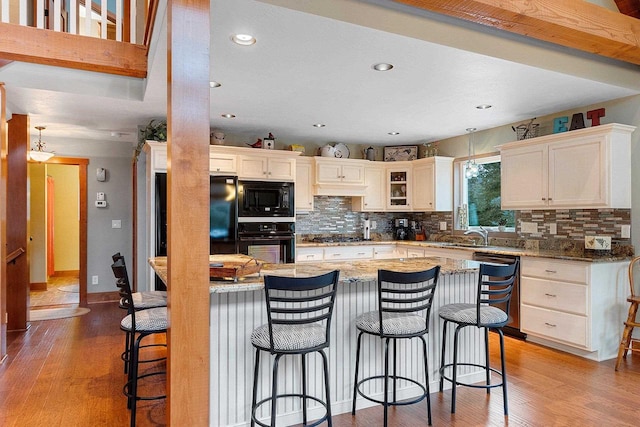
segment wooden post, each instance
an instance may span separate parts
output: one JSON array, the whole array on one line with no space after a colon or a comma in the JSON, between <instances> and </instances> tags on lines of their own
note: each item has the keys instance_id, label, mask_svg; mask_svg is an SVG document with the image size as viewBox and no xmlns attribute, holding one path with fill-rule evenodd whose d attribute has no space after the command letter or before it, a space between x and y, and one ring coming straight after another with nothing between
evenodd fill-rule
<instances>
[{"instance_id":1,"label":"wooden post","mask_svg":"<svg viewBox=\"0 0 640 427\"><path fill-rule=\"evenodd\" d=\"M0 83L0 363L2 363L7 354L6 339L7 326L5 318L6 314L6 264L5 260L7 255L6 248L6 201L7 163L6 159L7 151L6 109L6 93L4 83Z\"/></svg>"},{"instance_id":2,"label":"wooden post","mask_svg":"<svg viewBox=\"0 0 640 427\"><path fill-rule=\"evenodd\" d=\"M209 80L210 0L170 0L167 5L168 39L168 164L167 198L168 210L168 301L169 323L168 340L167 417L168 426L209 426L209 273L208 269L209 243Z\"/></svg>"}]
</instances>

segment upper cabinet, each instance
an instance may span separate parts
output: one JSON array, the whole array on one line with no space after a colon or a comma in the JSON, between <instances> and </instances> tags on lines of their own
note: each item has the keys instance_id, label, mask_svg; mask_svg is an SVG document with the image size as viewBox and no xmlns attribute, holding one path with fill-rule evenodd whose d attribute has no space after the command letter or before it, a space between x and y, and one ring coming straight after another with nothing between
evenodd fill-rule
<instances>
[{"instance_id":1,"label":"upper cabinet","mask_svg":"<svg viewBox=\"0 0 640 427\"><path fill-rule=\"evenodd\" d=\"M272 150L260 150L268 152L252 153L249 155L240 155L239 160L238 177L241 179L250 180L295 181L296 173L296 161L294 157L289 157L281 156L280 152L276 153ZM294 152L285 152L289 154Z\"/></svg>"},{"instance_id":2,"label":"upper cabinet","mask_svg":"<svg viewBox=\"0 0 640 427\"><path fill-rule=\"evenodd\" d=\"M413 193L412 203L414 211L451 211L453 207L453 158L445 157L430 157L418 160L412 162L412 171Z\"/></svg>"},{"instance_id":3,"label":"upper cabinet","mask_svg":"<svg viewBox=\"0 0 640 427\"><path fill-rule=\"evenodd\" d=\"M405 161L393 162L393 165L386 167L386 209L392 211L408 211L412 210L411 204L412 196L412 162Z\"/></svg>"},{"instance_id":4,"label":"upper cabinet","mask_svg":"<svg viewBox=\"0 0 640 427\"><path fill-rule=\"evenodd\" d=\"M636 127L617 124L609 124L500 145L501 155L501 200L503 209L571 209L606 208L631 208L631 155L630 148L631 134Z\"/></svg>"},{"instance_id":5,"label":"upper cabinet","mask_svg":"<svg viewBox=\"0 0 640 427\"><path fill-rule=\"evenodd\" d=\"M314 162L312 157L300 157L296 159L295 201L295 212L301 212L312 211L314 208L313 190L314 174Z\"/></svg>"},{"instance_id":6,"label":"upper cabinet","mask_svg":"<svg viewBox=\"0 0 640 427\"><path fill-rule=\"evenodd\" d=\"M354 159L336 159L319 157L315 157L315 194L320 195L343 196L358 196L364 194L366 186L364 180L364 172L365 164L369 161Z\"/></svg>"},{"instance_id":7,"label":"upper cabinet","mask_svg":"<svg viewBox=\"0 0 640 427\"><path fill-rule=\"evenodd\" d=\"M385 191L383 191L386 185L386 179L385 168L378 162L369 162L364 168L364 180L366 187L363 197L354 197L352 200L352 209L355 211L370 211L381 212L385 210Z\"/></svg>"},{"instance_id":8,"label":"upper cabinet","mask_svg":"<svg viewBox=\"0 0 640 427\"><path fill-rule=\"evenodd\" d=\"M210 147L209 167L211 174L216 175L237 175L237 156L234 154L216 151L213 147Z\"/></svg>"}]
</instances>

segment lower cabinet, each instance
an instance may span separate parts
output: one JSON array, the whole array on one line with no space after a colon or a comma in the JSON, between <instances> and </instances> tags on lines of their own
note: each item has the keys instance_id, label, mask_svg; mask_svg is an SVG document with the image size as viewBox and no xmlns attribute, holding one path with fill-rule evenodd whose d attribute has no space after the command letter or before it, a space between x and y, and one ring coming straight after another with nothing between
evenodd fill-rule
<instances>
[{"instance_id":1,"label":"lower cabinet","mask_svg":"<svg viewBox=\"0 0 640 427\"><path fill-rule=\"evenodd\" d=\"M605 360L616 356L624 319L626 315L626 262L607 263L579 262L543 258L523 257L521 261L521 330L528 335L528 340L557 348L595 360Z\"/></svg>"}]
</instances>

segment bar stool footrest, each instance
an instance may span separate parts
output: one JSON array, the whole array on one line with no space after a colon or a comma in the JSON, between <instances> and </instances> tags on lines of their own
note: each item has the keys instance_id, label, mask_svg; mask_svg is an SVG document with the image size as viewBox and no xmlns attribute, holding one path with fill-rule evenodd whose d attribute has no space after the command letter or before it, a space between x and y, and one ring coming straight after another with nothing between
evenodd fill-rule
<instances>
[{"instance_id":1,"label":"bar stool footrest","mask_svg":"<svg viewBox=\"0 0 640 427\"><path fill-rule=\"evenodd\" d=\"M455 385L457 385L474 388L489 389L491 388L502 387L503 383L503 380L498 383L486 384L474 384L456 381ZM446 368L453 367L453 363L449 363L442 366L439 371L441 378L450 382L453 383L453 379L444 373ZM457 367L464 366L468 366L481 368L484 370L488 369L485 365L469 363L457 363ZM489 366L489 370L503 378L502 372Z\"/></svg>"},{"instance_id":2,"label":"bar stool footrest","mask_svg":"<svg viewBox=\"0 0 640 427\"><path fill-rule=\"evenodd\" d=\"M401 406L414 404L423 401L427 396L427 388L419 382L411 378L400 376L389 375L387 379L403 380L411 383L417 386L422 390L422 394L416 398L401 400L403 401L389 401L385 403L388 405ZM378 379L385 379L385 375L380 375L376 376L368 377L361 380L357 383L356 390L359 395L368 400L385 406L384 400L379 400L367 395L361 390L361 386L366 382Z\"/></svg>"},{"instance_id":3,"label":"bar stool footrest","mask_svg":"<svg viewBox=\"0 0 640 427\"><path fill-rule=\"evenodd\" d=\"M150 363L165 360L167 359L166 355L158 358L150 359L138 360L138 363ZM152 347L165 347L166 349L166 344L160 343L156 344L148 344L139 346L140 350L141 350L145 348ZM128 356L129 350L126 350L121 353L121 359L125 362L129 362L129 360Z\"/></svg>"},{"instance_id":4,"label":"bar stool footrest","mask_svg":"<svg viewBox=\"0 0 640 427\"><path fill-rule=\"evenodd\" d=\"M147 396L136 396L136 400L157 400L166 398L166 393L165 395ZM131 384L135 379L133 379L126 382L123 388L123 393L129 400L134 396L129 392L129 388ZM158 375L166 375L166 371L162 371L158 372L154 372L145 374L137 377L137 381L138 380Z\"/></svg>"},{"instance_id":5,"label":"bar stool footrest","mask_svg":"<svg viewBox=\"0 0 640 427\"><path fill-rule=\"evenodd\" d=\"M257 424L262 427L270 427L270 424L266 424L258 420L255 415L260 406L266 403L271 401L276 400L276 403L271 404L277 404L277 399L286 398L296 397L301 399L305 398L319 403L325 408L325 412L324 416L310 424L304 424L305 427L314 427L319 425L328 419L328 408L327 403L319 398L313 396L305 395L297 393L292 393L290 394L286 394L278 395L274 398L270 397L260 400L252 409L251 414L251 420Z\"/></svg>"}]
</instances>

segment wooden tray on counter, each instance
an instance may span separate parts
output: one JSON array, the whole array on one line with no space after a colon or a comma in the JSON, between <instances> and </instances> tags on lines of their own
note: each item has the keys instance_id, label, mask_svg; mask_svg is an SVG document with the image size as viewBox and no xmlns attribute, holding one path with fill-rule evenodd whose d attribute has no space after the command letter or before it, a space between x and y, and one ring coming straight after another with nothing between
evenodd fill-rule
<instances>
[{"instance_id":1,"label":"wooden tray on counter","mask_svg":"<svg viewBox=\"0 0 640 427\"><path fill-rule=\"evenodd\" d=\"M217 278L237 281L239 278L253 274L259 274L264 263L264 262L255 258L241 254L225 254L223 255L210 255L209 264L210 278Z\"/></svg>"}]
</instances>

